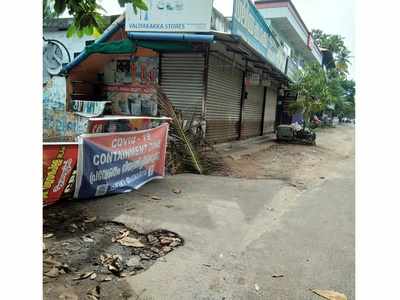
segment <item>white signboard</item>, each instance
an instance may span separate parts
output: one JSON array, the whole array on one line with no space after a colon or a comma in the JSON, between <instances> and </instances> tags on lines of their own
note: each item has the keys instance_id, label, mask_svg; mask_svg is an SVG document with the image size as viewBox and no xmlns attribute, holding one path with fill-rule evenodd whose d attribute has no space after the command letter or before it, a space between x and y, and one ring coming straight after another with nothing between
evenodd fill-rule
<instances>
[{"instance_id":1,"label":"white signboard","mask_svg":"<svg viewBox=\"0 0 400 300\"><path fill-rule=\"evenodd\" d=\"M210 31L213 0L145 0L148 8L148 11L138 10L136 15L131 4L125 4L126 14L125 27L126 31L163 32L205 32Z\"/></svg>"}]
</instances>

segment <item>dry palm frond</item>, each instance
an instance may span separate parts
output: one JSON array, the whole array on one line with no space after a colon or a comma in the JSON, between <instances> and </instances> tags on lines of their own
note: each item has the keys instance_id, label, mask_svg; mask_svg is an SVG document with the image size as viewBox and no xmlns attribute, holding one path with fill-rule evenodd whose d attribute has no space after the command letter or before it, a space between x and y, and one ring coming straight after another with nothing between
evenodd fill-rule
<instances>
[{"instance_id":1,"label":"dry palm frond","mask_svg":"<svg viewBox=\"0 0 400 300\"><path fill-rule=\"evenodd\" d=\"M191 126L193 122L193 117L185 127L185 123L181 113L175 109L165 93L162 90L160 86L156 86L158 102L162 114L172 119L170 134L171 143L170 144L170 153L176 153L180 154L178 158L172 158L175 160L181 161L182 164L191 166L194 170L200 174L204 174L204 171L199 154L195 146L197 135L191 132Z\"/></svg>"}]
</instances>

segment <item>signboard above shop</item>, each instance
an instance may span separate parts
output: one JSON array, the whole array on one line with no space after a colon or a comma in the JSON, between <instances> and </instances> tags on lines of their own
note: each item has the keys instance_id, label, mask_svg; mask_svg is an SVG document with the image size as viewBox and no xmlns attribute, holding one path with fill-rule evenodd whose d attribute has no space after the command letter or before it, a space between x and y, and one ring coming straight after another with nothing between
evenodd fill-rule
<instances>
[{"instance_id":1,"label":"signboard above shop","mask_svg":"<svg viewBox=\"0 0 400 300\"><path fill-rule=\"evenodd\" d=\"M241 37L261 55L265 58L267 58L268 44L272 38L272 34L270 30L265 22L263 18L254 5L250 0L234 0L233 12L232 19L232 26L231 33Z\"/></svg>"},{"instance_id":2,"label":"signboard above shop","mask_svg":"<svg viewBox=\"0 0 400 300\"><path fill-rule=\"evenodd\" d=\"M136 14L135 14L132 4L125 4L125 12L126 16L125 27L126 31L167 32L206 32L210 31L211 23L211 17L213 4L213 0L145 0L148 8L148 11L138 10Z\"/></svg>"}]
</instances>

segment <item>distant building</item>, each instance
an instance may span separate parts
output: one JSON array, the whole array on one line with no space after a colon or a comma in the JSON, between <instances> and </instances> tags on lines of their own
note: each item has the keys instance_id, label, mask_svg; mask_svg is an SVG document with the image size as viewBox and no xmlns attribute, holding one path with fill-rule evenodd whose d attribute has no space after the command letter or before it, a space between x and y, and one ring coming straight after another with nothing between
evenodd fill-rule
<instances>
[{"instance_id":1,"label":"distant building","mask_svg":"<svg viewBox=\"0 0 400 300\"><path fill-rule=\"evenodd\" d=\"M56 18L50 20L45 24L43 26L43 35L44 39L49 40L54 40L62 43L66 48L62 47L63 55L63 63L68 63L74 59L86 46L94 42L95 37L85 35L79 38L75 35L69 38L68 39L67 34L68 27L72 24L73 20L72 18ZM110 23L119 16L109 16L105 18L107 18Z\"/></svg>"},{"instance_id":2,"label":"distant building","mask_svg":"<svg viewBox=\"0 0 400 300\"><path fill-rule=\"evenodd\" d=\"M307 63L314 63L323 64L323 54L313 40L311 34L294 5L290 0L257 0L255 5L272 31L283 47L288 57L286 65L285 72L289 78L293 79L298 70L303 68ZM301 121L302 117L299 115L292 116L288 110L290 102L296 101L297 97L288 91L284 91L278 98L277 114L276 119L276 124L286 124L297 121Z\"/></svg>"}]
</instances>

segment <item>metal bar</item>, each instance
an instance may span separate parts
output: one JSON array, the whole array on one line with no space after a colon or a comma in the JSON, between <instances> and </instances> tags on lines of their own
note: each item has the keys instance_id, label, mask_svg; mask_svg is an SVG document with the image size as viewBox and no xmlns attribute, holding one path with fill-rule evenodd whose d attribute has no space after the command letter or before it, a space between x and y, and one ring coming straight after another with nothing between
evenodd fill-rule
<instances>
[{"instance_id":1,"label":"metal bar","mask_svg":"<svg viewBox=\"0 0 400 300\"><path fill-rule=\"evenodd\" d=\"M214 39L214 35L210 34L189 34L167 33L160 33L138 32L128 32L128 38L135 40L146 40L169 41L175 41L198 42L204 42L211 43Z\"/></svg>"},{"instance_id":2,"label":"metal bar","mask_svg":"<svg viewBox=\"0 0 400 300\"><path fill-rule=\"evenodd\" d=\"M202 104L202 119L205 120L206 118L206 104L208 88L208 81L209 63L209 46L208 46L205 53L204 66L204 72L203 76L204 84L204 92Z\"/></svg>"},{"instance_id":3,"label":"metal bar","mask_svg":"<svg viewBox=\"0 0 400 300\"><path fill-rule=\"evenodd\" d=\"M245 65L245 70L243 73L242 87L241 96L240 109L239 128L239 135L238 139L240 140L242 136L241 131L242 133L242 124L243 116L244 104L246 93L246 88L245 83L247 71L247 65L248 63L246 58Z\"/></svg>"},{"instance_id":4,"label":"metal bar","mask_svg":"<svg viewBox=\"0 0 400 300\"><path fill-rule=\"evenodd\" d=\"M264 64L264 62L259 60L252 59L248 58L245 58L249 61L255 63L259 63Z\"/></svg>"},{"instance_id":5,"label":"metal bar","mask_svg":"<svg viewBox=\"0 0 400 300\"><path fill-rule=\"evenodd\" d=\"M223 43L239 44L240 42L240 41L236 39L232 40L225 39L217 36L215 38L216 41L219 41Z\"/></svg>"},{"instance_id":6,"label":"metal bar","mask_svg":"<svg viewBox=\"0 0 400 300\"><path fill-rule=\"evenodd\" d=\"M226 44L226 49L229 53L230 52L241 54L247 57L248 56L250 55L246 52L241 50L234 49L230 47L227 45Z\"/></svg>"},{"instance_id":7,"label":"metal bar","mask_svg":"<svg viewBox=\"0 0 400 300\"><path fill-rule=\"evenodd\" d=\"M285 71L284 71L286 75L288 75L287 72L288 70L289 56L286 58L285 69Z\"/></svg>"},{"instance_id":8,"label":"metal bar","mask_svg":"<svg viewBox=\"0 0 400 300\"><path fill-rule=\"evenodd\" d=\"M162 66L162 55L164 54L160 53L159 52L158 59L158 85L161 86L162 84L161 80Z\"/></svg>"},{"instance_id":9,"label":"metal bar","mask_svg":"<svg viewBox=\"0 0 400 300\"><path fill-rule=\"evenodd\" d=\"M260 133L261 137L264 133L264 121L265 115L266 99L267 87L264 87L263 98L263 106L262 110L261 127L261 135Z\"/></svg>"},{"instance_id":10,"label":"metal bar","mask_svg":"<svg viewBox=\"0 0 400 300\"><path fill-rule=\"evenodd\" d=\"M267 67L254 64L254 67L260 69L268 71L268 73L272 71L272 69Z\"/></svg>"}]
</instances>

